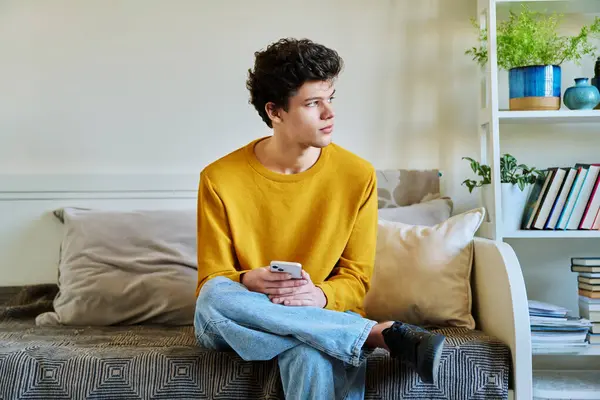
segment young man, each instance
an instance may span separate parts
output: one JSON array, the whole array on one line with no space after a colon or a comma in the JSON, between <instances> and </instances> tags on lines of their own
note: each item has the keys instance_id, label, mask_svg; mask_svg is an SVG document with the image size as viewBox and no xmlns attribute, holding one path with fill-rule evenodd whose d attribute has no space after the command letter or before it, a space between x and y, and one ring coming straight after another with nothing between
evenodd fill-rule
<instances>
[{"instance_id":1,"label":"young man","mask_svg":"<svg viewBox=\"0 0 600 400\"><path fill-rule=\"evenodd\" d=\"M414 368L425 382L434 382L445 337L410 325L392 321L379 323L365 318L362 303L368 289L373 268L377 233L377 198L375 169L368 162L332 143L335 115L333 110L334 82L342 68L342 60L334 50L307 40L283 39L256 53L254 69L250 71L247 83L252 103L262 119L273 131L273 136L257 139L207 166L201 173L198 200L198 279L195 330L200 345L219 350L233 350L245 360L267 360L277 357L286 399L364 398L366 355L374 348L384 348ZM285 273L271 272L268 266L272 260L295 262L302 264L302 279L292 279Z\"/></svg>"}]
</instances>

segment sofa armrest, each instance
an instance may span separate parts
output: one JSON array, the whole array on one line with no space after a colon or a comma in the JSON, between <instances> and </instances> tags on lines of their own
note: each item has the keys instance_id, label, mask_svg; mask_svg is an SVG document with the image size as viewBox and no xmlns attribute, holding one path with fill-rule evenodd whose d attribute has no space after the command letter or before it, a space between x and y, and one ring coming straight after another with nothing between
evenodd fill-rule
<instances>
[{"instance_id":1,"label":"sofa armrest","mask_svg":"<svg viewBox=\"0 0 600 400\"><path fill-rule=\"evenodd\" d=\"M477 237L474 241L474 255L472 281L473 297L473 313L478 329L506 343L510 348L512 357L513 385L516 399L532 399L532 360L528 303L525 285L520 265L513 249L508 244Z\"/></svg>"}]
</instances>

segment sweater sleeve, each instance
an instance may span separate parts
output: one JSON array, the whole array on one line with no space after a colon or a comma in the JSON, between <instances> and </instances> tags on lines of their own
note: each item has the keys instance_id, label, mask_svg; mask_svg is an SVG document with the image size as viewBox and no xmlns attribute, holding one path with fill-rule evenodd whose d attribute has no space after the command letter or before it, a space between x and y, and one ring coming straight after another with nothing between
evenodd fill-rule
<instances>
[{"instance_id":1,"label":"sweater sleeve","mask_svg":"<svg viewBox=\"0 0 600 400\"><path fill-rule=\"evenodd\" d=\"M375 169L373 170L361 200L361 205L358 211L349 239L338 263L326 281L318 285L323 291L327 299L326 309L338 311L345 311L353 309L362 308L363 300L369 288L374 265L377 235L377 214L378 210Z\"/></svg>"},{"instance_id":2,"label":"sweater sleeve","mask_svg":"<svg viewBox=\"0 0 600 400\"><path fill-rule=\"evenodd\" d=\"M227 219L226 211L223 202L216 192L214 186L203 171L200 176L197 204L197 247L198 277L196 295L197 297L205 281L218 276L223 276L239 283L241 272L235 269L236 263L230 229Z\"/></svg>"}]
</instances>

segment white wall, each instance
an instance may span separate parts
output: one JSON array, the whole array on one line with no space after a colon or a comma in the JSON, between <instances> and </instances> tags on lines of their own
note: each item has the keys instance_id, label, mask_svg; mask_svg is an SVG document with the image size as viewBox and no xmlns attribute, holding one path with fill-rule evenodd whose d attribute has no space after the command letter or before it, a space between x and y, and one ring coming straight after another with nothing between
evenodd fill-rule
<instances>
[{"instance_id":1,"label":"white wall","mask_svg":"<svg viewBox=\"0 0 600 400\"><path fill-rule=\"evenodd\" d=\"M478 200L459 184L471 174L461 156L477 156L477 68L463 50L475 44L475 33L468 19L475 14L475 0L307 0L300 2L265 0L121 0L5 0L0 3L0 174L196 173L207 163L268 131L248 102L245 77L253 61L253 52L283 36L308 37L337 49L345 59L346 67L338 82L336 142L370 160L377 168L441 168L445 192L454 198L457 212L473 207ZM521 259L531 297L574 306L576 300L574 278L568 271L568 257L595 252L599 242L522 240L513 243ZM600 161L598 127L576 127L568 136L554 128L526 126L503 133L502 150L512 152L519 160L542 168L555 165ZM589 59L581 67L565 66L563 91L577 74L591 75L593 60ZM506 73L501 76L502 106L507 107ZM576 140L565 147L567 136Z\"/></svg>"},{"instance_id":2,"label":"white wall","mask_svg":"<svg viewBox=\"0 0 600 400\"><path fill-rule=\"evenodd\" d=\"M442 168L448 193L468 201L464 187L459 189L457 171L467 172L459 157L475 150L473 131L476 83L472 78L477 69L462 52L475 40L468 20L475 12L474 0L432 0L416 2L411 0L309 0L301 2L274 0L170 0L136 0L118 1L96 0L5 0L0 3L0 129L0 173L197 173L205 164L269 131L248 102L245 77L253 62L253 52L284 36L308 37L339 50L347 65L338 83L336 142L373 162L377 168Z\"/></svg>"}]
</instances>

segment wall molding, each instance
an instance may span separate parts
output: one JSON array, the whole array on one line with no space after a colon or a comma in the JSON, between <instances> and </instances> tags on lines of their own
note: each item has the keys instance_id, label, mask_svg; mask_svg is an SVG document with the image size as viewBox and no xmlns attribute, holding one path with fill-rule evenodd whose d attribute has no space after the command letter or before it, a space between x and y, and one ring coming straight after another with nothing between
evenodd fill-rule
<instances>
[{"instance_id":1,"label":"wall molding","mask_svg":"<svg viewBox=\"0 0 600 400\"><path fill-rule=\"evenodd\" d=\"M193 174L0 174L0 201L16 201L65 199L65 200L94 198L107 200L114 199L185 199L196 198L199 179L199 175Z\"/></svg>"},{"instance_id":2,"label":"wall molding","mask_svg":"<svg viewBox=\"0 0 600 400\"><path fill-rule=\"evenodd\" d=\"M67 192L71 193L82 192L149 192L172 191L197 191L199 180L199 174L0 174L0 193L40 193L49 192L54 193Z\"/></svg>"}]
</instances>

